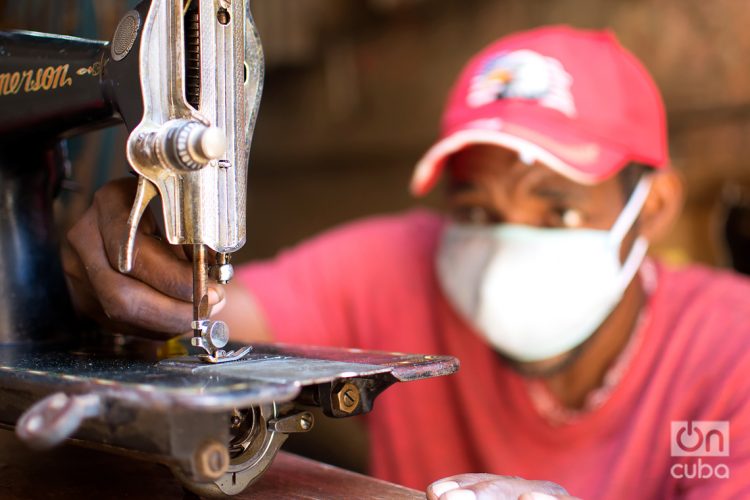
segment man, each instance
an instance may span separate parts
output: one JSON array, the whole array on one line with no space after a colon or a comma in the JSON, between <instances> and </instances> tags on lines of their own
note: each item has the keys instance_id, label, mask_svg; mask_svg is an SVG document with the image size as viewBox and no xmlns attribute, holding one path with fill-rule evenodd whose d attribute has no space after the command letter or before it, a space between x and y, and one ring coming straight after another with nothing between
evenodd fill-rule
<instances>
[{"instance_id":1,"label":"man","mask_svg":"<svg viewBox=\"0 0 750 500\"><path fill-rule=\"evenodd\" d=\"M750 285L739 277L698 268L672 270L645 257L648 244L663 235L679 212L683 192L678 177L669 167L664 109L659 92L642 65L608 33L548 27L506 37L479 53L464 69L447 103L441 139L417 165L412 189L422 195L445 173L448 218L422 211L361 221L328 233L280 255L276 260L240 268L235 285L211 291L214 309L244 341L265 340L456 355L463 364L457 375L404 386L383 395L369 418L372 472L379 477L418 488L450 475L427 489L430 499L511 498L566 494L553 485L488 474L453 475L477 471L553 481L581 498L731 498L750 495L750 318ZM122 181L104 188L80 223L71 231L64 261L77 307L121 329L179 334L190 321L190 267L157 239L140 235L133 276L116 273L117 246L132 198L132 184ZM719 441L708 441L702 421L727 422ZM720 456L694 457L696 450Z\"/></svg>"}]
</instances>

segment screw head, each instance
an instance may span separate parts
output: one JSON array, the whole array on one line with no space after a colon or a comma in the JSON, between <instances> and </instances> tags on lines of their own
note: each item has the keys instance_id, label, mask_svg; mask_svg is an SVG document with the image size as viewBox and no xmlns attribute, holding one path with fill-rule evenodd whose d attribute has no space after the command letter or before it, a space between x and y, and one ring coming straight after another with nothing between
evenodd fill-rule
<instances>
[{"instance_id":1,"label":"screw head","mask_svg":"<svg viewBox=\"0 0 750 500\"><path fill-rule=\"evenodd\" d=\"M232 17L226 8L222 7L217 13L217 18L218 22L222 25L228 25Z\"/></svg>"},{"instance_id":2,"label":"screw head","mask_svg":"<svg viewBox=\"0 0 750 500\"><path fill-rule=\"evenodd\" d=\"M352 391L346 391L343 395L344 401L347 406L352 406L354 405L356 401L354 396L352 395Z\"/></svg>"},{"instance_id":3,"label":"screw head","mask_svg":"<svg viewBox=\"0 0 750 500\"><path fill-rule=\"evenodd\" d=\"M210 440L205 443L196 450L194 459L195 467L195 472L199 479L213 481L222 477L228 469L230 463L230 459L227 447L214 440Z\"/></svg>"},{"instance_id":4,"label":"screw head","mask_svg":"<svg viewBox=\"0 0 750 500\"><path fill-rule=\"evenodd\" d=\"M347 382L336 391L333 395L333 406L335 409L347 414L353 413L359 405L360 401L360 392L356 385L350 382Z\"/></svg>"},{"instance_id":5,"label":"screw head","mask_svg":"<svg viewBox=\"0 0 750 500\"><path fill-rule=\"evenodd\" d=\"M216 281L221 284L225 284L229 282L234 276L234 270L232 264L224 264L220 265L210 266L209 273L210 277Z\"/></svg>"},{"instance_id":6,"label":"screw head","mask_svg":"<svg viewBox=\"0 0 750 500\"><path fill-rule=\"evenodd\" d=\"M300 420L299 424L301 429L305 430L305 431L309 430L312 426L312 421L310 417L306 415L303 415Z\"/></svg>"},{"instance_id":7,"label":"screw head","mask_svg":"<svg viewBox=\"0 0 750 500\"><path fill-rule=\"evenodd\" d=\"M212 321L206 331L204 339L216 349L220 349L226 346L229 341L229 330L227 325L222 321Z\"/></svg>"}]
</instances>

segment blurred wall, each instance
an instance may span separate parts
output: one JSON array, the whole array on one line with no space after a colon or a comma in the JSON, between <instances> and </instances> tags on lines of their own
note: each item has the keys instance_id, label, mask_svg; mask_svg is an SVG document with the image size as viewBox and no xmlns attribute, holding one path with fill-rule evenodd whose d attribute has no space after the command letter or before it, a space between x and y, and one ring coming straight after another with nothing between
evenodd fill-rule
<instances>
[{"instance_id":1,"label":"blurred wall","mask_svg":"<svg viewBox=\"0 0 750 500\"><path fill-rule=\"evenodd\" d=\"M669 116L672 156L675 166L684 173L689 188L685 213L672 234L654 250L672 260L718 263L722 260L714 241L716 214L715 207L722 185L729 180L750 183L748 167L745 163L750 112L750 71L744 66L750 55L750 37L743 23L750 11L748 2L681 0L476 0L427 1L360 2L360 9L332 22L331 16L307 11L309 22L320 27L317 37L308 32L309 45L303 57L276 60L269 75L253 152L248 256L264 256L335 223L372 213L405 209L414 203L405 192L412 166L436 135L441 105L457 72L469 56L496 38L513 31L551 23L564 23L586 28L611 28L651 71L664 94ZM255 0L258 23L271 49L284 29L266 25L262 10L270 3L294 9L295 0ZM315 5L341 9L341 2L317 0Z\"/></svg>"},{"instance_id":2,"label":"blurred wall","mask_svg":"<svg viewBox=\"0 0 750 500\"><path fill-rule=\"evenodd\" d=\"M442 103L454 78L467 58L492 40L513 31L551 23L564 23L587 28L610 27L650 70L663 91L669 114L672 157L677 168L683 172L689 188L685 213L669 238L654 250L672 260L722 263L716 243L718 214L715 208L721 187L729 181L750 184L746 162L750 114L750 72L744 65L750 58L750 37L742 22L750 12L750 3L720 0L534 0L251 0L266 50L268 70L265 93L252 152L248 217L249 242L238 257L245 259L271 256L278 250L333 225L365 215L407 209L415 204L406 191L412 166L435 138ZM134 4L134 0L29 0L22 2L0 0L0 29L27 28L108 39L121 13ZM66 225L75 220L88 203L92 191L108 178L127 174L123 152L124 130L113 130L72 144L78 193L64 195ZM432 195L425 203L436 206L440 198Z\"/></svg>"}]
</instances>

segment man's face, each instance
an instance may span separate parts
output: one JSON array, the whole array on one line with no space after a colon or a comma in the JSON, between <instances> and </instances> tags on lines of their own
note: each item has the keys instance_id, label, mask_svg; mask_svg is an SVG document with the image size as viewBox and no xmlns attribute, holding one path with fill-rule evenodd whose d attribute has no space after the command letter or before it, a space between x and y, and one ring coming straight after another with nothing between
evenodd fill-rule
<instances>
[{"instance_id":1,"label":"man's face","mask_svg":"<svg viewBox=\"0 0 750 500\"><path fill-rule=\"evenodd\" d=\"M576 183L538 163L527 165L523 163L515 152L495 146L478 145L459 152L450 159L449 167L448 208L455 220L462 223L481 224L513 223L546 228L576 228L609 229L617 218L625 202L621 185L616 176L592 187Z\"/></svg>"},{"instance_id":2,"label":"man's face","mask_svg":"<svg viewBox=\"0 0 750 500\"><path fill-rule=\"evenodd\" d=\"M521 161L515 152L495 146L474 146L454 155L449 162L448 206L450 214L458 223L486 225L504 223L519 224L543 228L584 228L609 230L617 219L626 201L620 180L616 177L592 186L581 185L568 179L539 163L528 165ZM573 358L575 351L569 351L553 358L531 363L512 362L521 371L530 375L539 375L553 372ZM634 237L632 233L626 238L621 250L621 260L629 251Z\"/></svg>"}]
</instances>

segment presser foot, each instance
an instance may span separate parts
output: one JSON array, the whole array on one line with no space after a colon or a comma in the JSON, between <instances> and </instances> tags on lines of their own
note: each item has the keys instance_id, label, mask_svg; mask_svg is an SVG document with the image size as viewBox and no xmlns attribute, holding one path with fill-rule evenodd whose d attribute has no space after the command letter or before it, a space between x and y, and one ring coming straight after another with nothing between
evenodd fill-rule
<instances>
[{"instance_id":1,"label":"presser foot","mask_svg":"<svg viewBox=\"0 0 750 500\"><path fill-rule=\"evenodd\" d=\"M195 335L191 340L191 345L202 349L207 353L197 356L202 362L212 364L225 363L239 360L252 351L252 346L246 346L236 350L227 351L223 349L229 342L228 326L223 321L200 320L198 321L193 321L192 326Z\"/></svg>"},{"instance_id":2,"label":"presser foot","mask_svg":"<svg viewBox=\"0 0 750 500\"><path fill-rule=\"evenodd\" d=\"M252 351L252 346L247 346L237 350L232 350L227 352L223 350L217 350L215 354L207 354L199 355L198 357L203 363L215 364L224 363L241 360L243 358Z\"/></svg>"}]
</instances>

